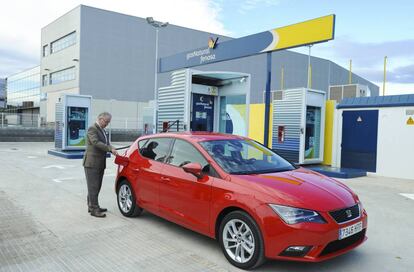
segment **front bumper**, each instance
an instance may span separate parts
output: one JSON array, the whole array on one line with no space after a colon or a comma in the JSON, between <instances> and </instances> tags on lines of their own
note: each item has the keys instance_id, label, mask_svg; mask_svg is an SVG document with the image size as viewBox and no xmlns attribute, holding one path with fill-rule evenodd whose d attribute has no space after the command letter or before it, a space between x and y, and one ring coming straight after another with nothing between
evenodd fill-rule
<instances>
[{"instance_id":1,"label":"front bumper","mask_svg":"<svg viewBox=\"0 0 414 272\"><path fill-rule=\"evenodd\" d=\"M292 225L288 225L281 220L272 210L264 218L262 225L265 247L265 254L267 258L309 262L320 262L343 254L355 248L367 240L366 234L367 226L367 214L364 209L360 217L343 224L339 224L327 213L320 213L327 222L326 224L310 223L303 223ZM339 229L358 223L358 221L363 223L362 231L339 241ZM312 248L303 256L293 257L285 256L284 251L290 246L309 246Z\"/></svg>"}]
</instances>

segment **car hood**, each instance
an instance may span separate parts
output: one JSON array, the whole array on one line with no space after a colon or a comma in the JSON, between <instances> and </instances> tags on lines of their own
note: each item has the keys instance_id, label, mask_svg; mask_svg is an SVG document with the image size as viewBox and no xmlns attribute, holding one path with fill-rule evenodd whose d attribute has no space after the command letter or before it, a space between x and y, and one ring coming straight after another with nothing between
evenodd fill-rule
<instances>
[{"instance_id":1,"label":"car hood","mask_svg":"<svg viewBox=\"0 0 414 272\"><path fill-rule=\"evenodd\" d=\"M356 203L356 195L345 185L335 180L318 173L302 168L290 171L275 173L271 173L251 175L239 175L232 177L240 183L243 187L247 186L270 197L271 204L277 204L321 211L325 212L351 206Z\"/></svg>"}]
</instances>

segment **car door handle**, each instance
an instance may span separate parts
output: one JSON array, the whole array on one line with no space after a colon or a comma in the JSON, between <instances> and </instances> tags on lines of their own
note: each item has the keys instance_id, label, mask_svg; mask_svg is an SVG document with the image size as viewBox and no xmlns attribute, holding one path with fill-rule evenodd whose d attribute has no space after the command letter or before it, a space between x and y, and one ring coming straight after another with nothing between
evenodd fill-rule
<instances>
[{"instance_id":1,"label":"car door handle","mask_svg":"<svg viewBox=\"0 0 414 272\"><path fill-rule=\"evenodd\" d=\"M171 179L167 177L161 177L161 181L167 182L171 181Z\"/></svg>"},{"instance_id":2,"label":"car door handle","mask_svg":"<svg viewBox=\"0 0 414 272\"><path fill-rule=\"evenodd\" d=\"M138 168L132 168L133 173L134 172L138 172L136 173L140 172L140 169Z\"/></svg>"}]
</instances>

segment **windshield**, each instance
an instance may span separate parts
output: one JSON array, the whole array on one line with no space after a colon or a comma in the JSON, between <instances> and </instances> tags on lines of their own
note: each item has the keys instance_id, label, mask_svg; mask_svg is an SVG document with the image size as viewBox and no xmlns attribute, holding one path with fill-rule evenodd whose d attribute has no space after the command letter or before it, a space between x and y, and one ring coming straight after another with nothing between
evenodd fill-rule
<instances>
[{"instance_id":1,"label":"windshield","mask_svg":"<svg viewBox=\"0 0 414 272\"><path fill-rule=\"evenodd\" d=\"M269 149L252 140L236 139L230 139L228 140L221 140L200 142L201 145L221 167L225 171L231 174L254 174L278 172L292 170L296 168L293 165Z\"/></svg>"}]
</instances>

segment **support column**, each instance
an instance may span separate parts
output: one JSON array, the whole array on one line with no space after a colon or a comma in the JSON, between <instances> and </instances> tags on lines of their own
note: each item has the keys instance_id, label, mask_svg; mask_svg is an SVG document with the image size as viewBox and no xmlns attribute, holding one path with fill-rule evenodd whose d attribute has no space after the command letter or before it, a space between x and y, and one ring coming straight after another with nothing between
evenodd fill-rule
<instances>
[{"instance_id":1,"label":"support column","mask_svg":"<svg viewBox=\"0 0 414 272\"><path fill-rule=\"evenodd\" d=\"M271 95L270 91L271 85L271 67L272 57L271 52L267 52L267 71L266 73L267 77L266 81L265 100L265 114L264 123L265 121L264 128L264 145L268 147L269 141L268 142L269 134L269 130L270 110L270 105Z\"/></svg>"}]
</instances>

